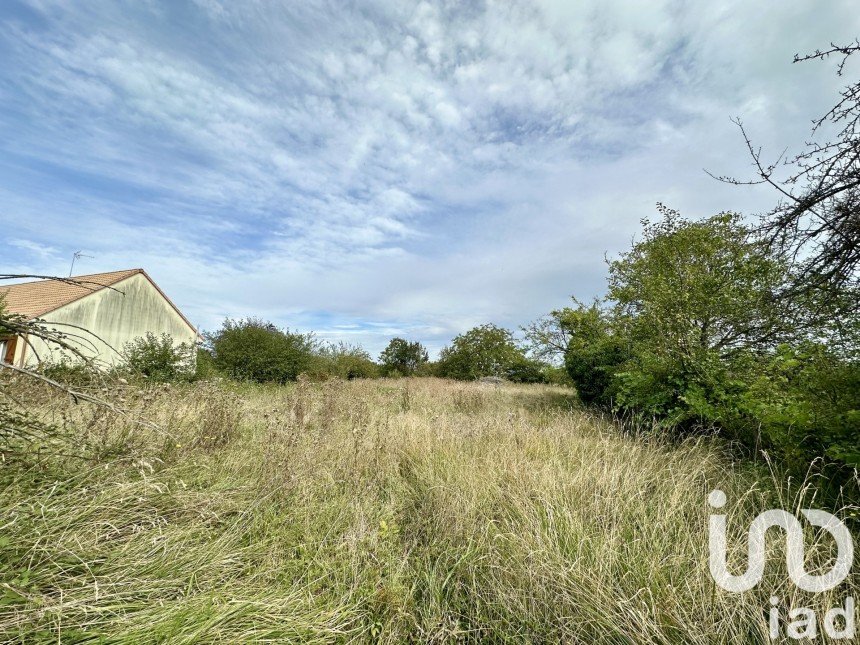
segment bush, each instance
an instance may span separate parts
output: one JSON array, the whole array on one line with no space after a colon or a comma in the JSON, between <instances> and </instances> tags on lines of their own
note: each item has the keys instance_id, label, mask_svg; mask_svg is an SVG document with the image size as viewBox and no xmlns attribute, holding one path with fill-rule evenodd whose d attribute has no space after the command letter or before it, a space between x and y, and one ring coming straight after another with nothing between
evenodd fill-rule
<instances>
[{"instance_id":1,"label":"bush","mask_svg":"<svg viewBox=\"0 0 860 645\"><path fill-rule=\"evenodd\" d=\"M767 357L747 356L743 386L734 397L725 399L717 409L721 422L737 433L742 430L750 434L758 432L764 445L771 448L797 470L805 469L811 458L819 456L860 469L860 365L837 355L820 343L805 342L795 347L783 345Z\"/></svg>"},{"instance_id":2,"label":"bush","mask_svg":"<svg viewBox=\"0 0 860 645\"><path fill-rule=\"evenodd\" d=\"M67 386L90 386L103 380L104 376L99 370L90 365L80 361L72 361L67 358L64 358L56 362L50 362L40 365L39 370L41 374L57 382Z\"/></svg>"},{"instance_id":3,"label":"bush","mask_svg":"<svg viewBox=\"0 0 860 645\"><path fill-rule=\"evenodd\" d=\"M122 352L122 356L125 369L134 374L143 376L153 381L164 382L190 379L194 375L196 351L194 347L185 343L175 343L173 338L167 333L157 336L150 331L145 336L126 343Z\"/></svg>"},{"instance_id":4,"label":"bush","mask_svg":"<svg viewBox=\"0 0 860 645\"><path fill-rule=\"evenodd\" d=\"M522 351L515 344L511 332L491 324L484 324L454 338L450 347L446 347L441 351L438 366L440 376L461 380L472 380L488 376L507 377L514 366L526 360Z\"/></svg>"},{"instance_id":5,"label":"bush","mask_svg":"<svg viewBox=\"0 0 860 645\"><path fill-rule=\"evenodd\" d=\"M584 402L608 406L686 432L704 427L717 429L754 452L762 449L799 474L804 474L813 461L820 459L835 466L860 467L860 363L857 356L856 322L840 327L842 344L809 341L834 336L827 327L818 327L809 302L777 298L790 276L784 262L768 247L760 243L738 216L724 213L701 221L685 221L675 212L665 209L663 222L646 224L644 239L610 265L608 309L594 305L566 311L564 323L569 342L565 358L566 368Z\"/></svg>"},{"instance_id":6,"label":"bush","mask_svg":"<svg viewBox=\"0 0 860 645\"><path fill-rule=\"evenodd\" d=\"M415 374L429 359L427 349L419 342L410 342L402 338L393 338L380 355L379 359L383 372L390 377L395 372L399 375L409 376Z\"/></svg>"},{"instance_id":7,"label":"bush","mask_svg":"<svg viewBox=\"0 0 860 645\"><path fill-rule=\"evenodd\" d=\"M612 405L617 395L617 381L616 376L625 360L624 343L617 333L613 333L611 315L596 304L587 307L580 304L577 309L568 310L565 322L570 339L565 356L565 368L578 393L582 403L607 407Z\"/></svg>"},{"instance_id":8,"label":"bush","mask_svg":"<svg viewBox=\"0 0 860 645\"><path fill-rule=\"evenodd\" d=\"M220 372L216 366L214 356L210 349L203 347L198 347L196 355L195 379L200 380L210 379L218 376Z\"/></svg>"},{"instance_id":9,"label":"bush","mask_svg":"<svg viewBox=\"0 0 860 645\"><path fill-rule=\"evenodd\" d=\"M361 378L378 378L381 369L371 358L368 352L359 346L353 346L343 342L336 344L330 344L319 348L308 372L309 376L321 380L332 378L339 378L350 380Z\"/></svg>"},{"instance_id":10,"label":"bush","mask_svg":"<svg viewBox=\"0 0 860 645\"><path fill-rule=\"evenodd\" d=\"M543 366L544 382L549 384L568 387L575 387L575 386L565 366L550 365L548 364Z\"/></svg>"},{"instance_id":11,"label":"bush","mask_svg":"<svg viewBox=\"0 0 860 645\"><path fill-rule=\"evenodd\" d=\"M441 376L438 361L428 361L428 362L421 364L415 371L413 375L417 377L430 377Z\"/></svg>"},{"instance_id":12,"label":"bush","mask_svg":"<svg viewBox=\"0 0 860 645\"><path fill-rule=\"evenodd\" d=\"M316 345L312 336L282 330L271 323L255 318L237 320L226 319L221 329L208 337L213 354L215 367L231 377L242 380L282 383L296 379L298 375L312 367Z\"/></svg>"},{"instance_id":13,"label":"bush","mask_svg":"<svg viewBox=\"0 0 860 645\"><path fill-rule=\"evenodd\" d=\"M335 361L335 373L341 378L349 380L360 378L378 378L380 374L379 366L373 361L367 353L362 350L360 354L352 353L339 354Z\"/></svg>"},{"instance_id":14,"label":"bush","mask_svg":"<svg viewBox=\"0 0 860 645\"><path fill-rule=\"evenodd\" d=\"M522 383L546 383L545 364L540 361L522 356L514 360L506 372L506 376L510 381Z\"/></svg>"}]
</instances>

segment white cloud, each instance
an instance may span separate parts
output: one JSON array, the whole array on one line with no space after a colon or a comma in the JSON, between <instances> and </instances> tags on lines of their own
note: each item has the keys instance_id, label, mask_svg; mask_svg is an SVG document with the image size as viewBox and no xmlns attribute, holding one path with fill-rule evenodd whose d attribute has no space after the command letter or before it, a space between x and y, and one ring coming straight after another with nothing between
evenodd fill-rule
<instances>
[{"instance_id":1,"label":"white cloud","mask_svg":"<svg viewBox=\"0 0 860 645\"><path fill-rule=\"evenodd\" d=\"M727 207L752 212L769 204L767 193L726 187L705 177L702 167L742 175L747 160L728 117L742 115L762 142L779 150L788 142L802 142L810 119L829 105L839 84L826 65L790 66L792 53L856 36L860 21L850 2L769 6L746 3L606 2L377 3L335 9L327 3L253 4L199 0L196 11L172 3L70 4L41 0L38 21L23 12L0 22L0 94L7 108L0 116L0 165L11 179L0 186L6 210L0 216L15 237L52 250L41 254L20 246L13 263L51 268L79 247L91 248L96 257L87 271L144 265L204 327L227 315L261 314L288 324L322 325L344 335L343 320L375 350L392 331L407 330L436 345L468 326L489 320L515 325L563 303L571 293L586 298L601 288L603 252L623 249L658 199L697 216Z\"/></svg>"},{"instance_id":2,"label":"white cloud","mask_svg":"<svg viewBox=\"0 0 860 645\"><path fill-rule=\"evenodd\" d=\"M7 242L11 246L20 249L35 257L40 261L55 259L58 255L58 249L54 247L29 240L21 239L14 239Z\"/></svg>"}]
</instances>

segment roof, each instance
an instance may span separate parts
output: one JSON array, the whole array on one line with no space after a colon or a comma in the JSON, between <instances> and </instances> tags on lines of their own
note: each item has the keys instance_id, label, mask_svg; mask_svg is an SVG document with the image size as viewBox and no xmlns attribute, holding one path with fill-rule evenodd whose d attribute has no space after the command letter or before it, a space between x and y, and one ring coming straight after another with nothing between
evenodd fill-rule
<instances>
[{"instance_id":1,"label":"roof","mask_svg":"<svg viewBox=\"0 0 860 645\"><path fill-rule=\"evenodd\" d=\"M3 286L0 286L0 297L4 300L5 308L8 313L23 315L29 319L36 318L76 301L92 293L111 287L132 276L142 274L179 315L188 326L196 332L196 328L190 323L176 306L161 290L142 268L137 268L110 272L76 276L65 279L46 279Z\"/></svg>"}]
</instances>

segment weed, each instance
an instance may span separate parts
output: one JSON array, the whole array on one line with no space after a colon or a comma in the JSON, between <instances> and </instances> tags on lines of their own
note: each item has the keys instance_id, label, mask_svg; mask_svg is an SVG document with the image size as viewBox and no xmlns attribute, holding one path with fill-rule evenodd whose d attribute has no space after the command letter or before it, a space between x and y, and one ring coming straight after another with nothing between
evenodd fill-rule
<instances>
[{"instance_id":1,"label":"weed","mask_svg":"<svg viewBox=\"0 0 860 645\"><path fill-rule=\"evenodd\" d=\"M459 642L730 643L767 642L766 609L770 595L820 611L859 589L856 573L835 593L801 599L779 566L770 567L760 587L743 595L718 592L708 572L707 493L715 487L729 492L730 543L745 549L743 530L762 508L815 506L811 491L754 467L736 468L716 439L670 443L652 435L628 433L571 405L560 387L506 384L495 388L430 379L304 382L281 387L221 382L115 388L104 395L125 400L125 414L78 404L42 388L15 394L32 404L28 414L61 430L65 450L0 465L0 641L221 642ZM826 544L809 550L810 562L827 563Z\"/></svg>"}]
</instances>

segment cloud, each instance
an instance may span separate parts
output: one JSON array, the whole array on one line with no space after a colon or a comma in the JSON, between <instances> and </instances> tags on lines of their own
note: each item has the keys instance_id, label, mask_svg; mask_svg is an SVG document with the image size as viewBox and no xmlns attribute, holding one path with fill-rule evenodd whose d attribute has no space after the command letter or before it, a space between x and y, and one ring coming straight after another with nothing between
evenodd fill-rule
<instances>
[{"instance_id":1,"label":"cloud","mask_svg":"<svg viewBox=\"0 0 860 645\"><path fill-rule=\"evenodd\" d=\"M744 175L747 161L728 117L742 115L760 142L775 150L804 139L810 119L830 104L840 83L826 65L791 66L792 53L855 37L860 21L848 2L768 8L747 3L603 2L368 3L335 7L325 2L254 4L216 1L76 4L43 0L13 3L0 24L0 101L0 198L5 207L0 217L12 237L51 251L12 245L8 263L56 273L78 247L92 250L86 271L144 265L199 325L214 327L223 316L259 314L294 327L316 328L328 337L358 337L376 352L393 333L413 334L437 348L452 335L489 319L514 327L576 295L586 298L602 290L603 255L623 250L658 200L696 216L727 208L753 213L771 203L768 193L717 185L701 169Z\"/></svg>"},{"instance_id":2,"label":"cloud","mask_svg":"<svg viewBox=\"0 0 860 645\"><path fill-rule=\"evenodd\" d=\"M58 254L57 248L29 240L19 239L8 240L9 245L37 257L40 261L51 260L56 258Z\"/></svg>"}]
</instances>

